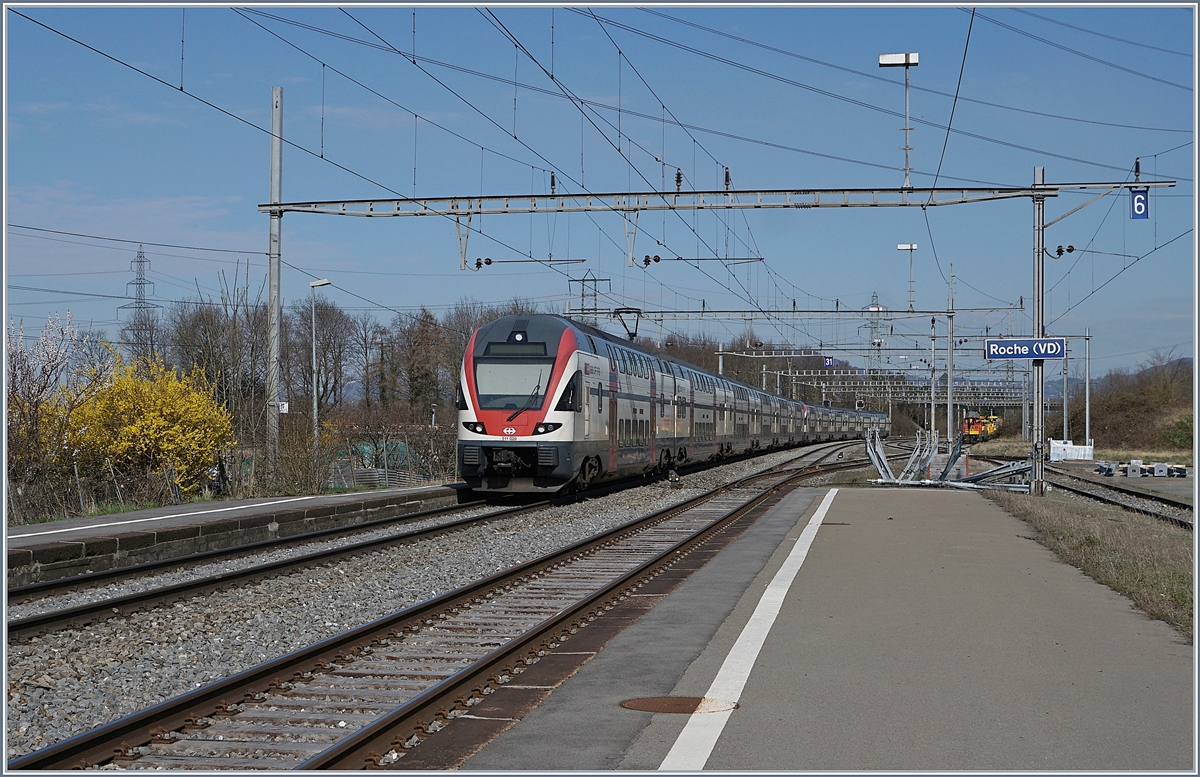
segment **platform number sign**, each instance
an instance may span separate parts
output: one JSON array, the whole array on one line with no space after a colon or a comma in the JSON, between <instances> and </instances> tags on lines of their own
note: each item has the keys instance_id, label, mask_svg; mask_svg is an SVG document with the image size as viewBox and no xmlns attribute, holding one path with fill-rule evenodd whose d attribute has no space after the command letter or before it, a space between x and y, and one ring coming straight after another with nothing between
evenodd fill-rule
<instances>
[{"instance_id":1,"label":"platform number sign","mask_svg":"<svg viewBox=\"0 0 1200 777\"><path fill-rule=\"evenodd\" d=\"M827 368L834 366L834 357L824 357L824 366Z\"/></svg>"},{"instance_id":2,"label":"platform number sign","mask_svg":"<svg viewBox=\"0 0 1200 777\"><path fill-rule=\"evenodd\" d=\"M1149 214L1148 189L1130 189L1131 215L1131 219L1147 219Z\"/></svg>"}]
</instances>

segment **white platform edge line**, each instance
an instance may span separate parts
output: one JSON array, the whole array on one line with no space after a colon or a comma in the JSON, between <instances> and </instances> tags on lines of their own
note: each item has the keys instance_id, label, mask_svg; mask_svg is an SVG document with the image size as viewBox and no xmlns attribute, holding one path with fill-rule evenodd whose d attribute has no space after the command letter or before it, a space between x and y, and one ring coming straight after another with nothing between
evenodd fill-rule
<instances>
[{"instance_id":1,"label":"white platform edge line","mask_svg":"<svg viewBox=\"0 0 1200 777\"><path fill-rule=\"evenodd\" d=\"M285 503L314 499L316 496L303 496L247 505L243 505L166 515L120 521L67 528L11 535L14 539L47 535L114 526L131 525L136 523L167 520L173 518L182 518L242 509L272 506Z\"/></svg>"},{"instance_id":2,"label":"white platform edge line","mask_svg":"<svg viewBox=\"0 0 1200 777\"><path fill-rule=\"evenodd\" d=\"M797 540L791 552L766 588L753 613L727 656L705 696L711 698L734 702L738 701L761 649L777 617L790 586L804 561L820 526L838 490L834 488L829 491ZM669 771L698 771L703 769L732 712L692 714L676 741L658 769Z\"/></svg>"}]
</instances>

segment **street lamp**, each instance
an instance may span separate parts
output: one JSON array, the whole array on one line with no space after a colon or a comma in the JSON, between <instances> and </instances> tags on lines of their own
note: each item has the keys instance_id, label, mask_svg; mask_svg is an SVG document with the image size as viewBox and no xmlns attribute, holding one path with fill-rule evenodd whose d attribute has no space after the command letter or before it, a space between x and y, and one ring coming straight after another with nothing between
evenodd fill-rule
<instances>
[{"instance_id":1,"label":"street lamp","mask_svg":"<svg viewBox=\"0 0 1200 777\"><path fill-rule=\"evenodd\" d=\"M903 188L912 188L910 177L909 151L911 150L909 140L909 133L911 129L909 125L909 68L919 64L918 52L910 53L888 54L879 54L879 67L903 67L905 74L905 125L903 129L905 133L905 175Z\"/></svg>"},{"instance_id":2,"label":"street lamp","mask_svg":"<svg viewBox=\"0 0 1200 777\"><path fill-rule=\"evenodd\" d=\"M908 250L910 257L909 290L909 312L914 312L914 293L913 270L913 252L919 247L914 243L897 244L897 250L903 251Z\"/></svg>"},{"instance_id":3,"label":"street lamp","mask_svg":"<svg viewBox=\"0 0 1200 777\"><path fill-rule=\"evenodd\" d=\"M312 401L313 443L313 456L314 468L318 459L319 445L317 364L316 355L315 295L315 288L332 284L328 278L310 282L310 287L312 303L311 307L312 343Z\"/></svg>"}]
</instances>

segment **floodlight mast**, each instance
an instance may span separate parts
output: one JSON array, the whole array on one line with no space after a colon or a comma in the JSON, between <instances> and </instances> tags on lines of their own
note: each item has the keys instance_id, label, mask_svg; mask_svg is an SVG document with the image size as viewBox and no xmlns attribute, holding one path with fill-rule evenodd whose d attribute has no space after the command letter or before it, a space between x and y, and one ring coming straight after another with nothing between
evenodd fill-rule
<instances>
[{"instance_id":1,"label":"floodlight mast","mask_svg":"<svg viewBox=\"0 0 1200 777\"><path fill-rule=\"evenodd\" d=\"M917 52L910 53L890 54L880 54L879 59L879 67L903 67L905 75L905 121L903 129L905 136L905 163L904 170L905 174L903 188L912 188L910 177L911 169L909 155L911 149L909 139L910 126L909 115L909 68L919 64Z\"/></svg>"}]
</instances>

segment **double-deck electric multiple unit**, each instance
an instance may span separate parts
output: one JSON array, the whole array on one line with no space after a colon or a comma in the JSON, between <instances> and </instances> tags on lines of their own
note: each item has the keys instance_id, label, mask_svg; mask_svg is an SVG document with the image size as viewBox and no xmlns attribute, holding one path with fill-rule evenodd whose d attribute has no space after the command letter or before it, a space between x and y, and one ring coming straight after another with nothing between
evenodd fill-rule
<instances>
[{"instance_id":1,"label":"double-deck electric multiple unit","mask_svg":"<svg viewBox=\"0 0 1200 777\"><path fill-rule=\"evenodd\" d=\"M823 441L862 438L871 429L886 437L890 427L885 414L811 405L779 396L656 353L560 315L505 316L476 330L466 347L457 392L459 473L471 489L488 492L555 492L565 487L582 488L599 481L667 471L678 464Z\"/></svg>"}]
</instances>

